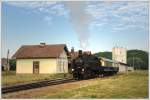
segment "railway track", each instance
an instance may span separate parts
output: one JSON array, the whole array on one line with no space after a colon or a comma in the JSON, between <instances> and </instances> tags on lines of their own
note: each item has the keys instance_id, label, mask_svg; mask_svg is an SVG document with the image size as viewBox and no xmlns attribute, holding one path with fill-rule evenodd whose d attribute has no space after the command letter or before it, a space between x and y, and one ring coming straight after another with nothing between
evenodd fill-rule
<instances>
[{"instance_id":1,"label":"railway track","mask_svg":"<svg viewBox=\"0 0 150 100\"><path fill-rule=\"evenodd\" d=\"M36 82L30 83L18 85L11 86L5 87L2 88L2 94L4 94L18 91L32 89L42 87L48 86L61 84L71 82L78 81L72 78L62 78L60 79L47 80Z\"/></svg>"}]
</instances>

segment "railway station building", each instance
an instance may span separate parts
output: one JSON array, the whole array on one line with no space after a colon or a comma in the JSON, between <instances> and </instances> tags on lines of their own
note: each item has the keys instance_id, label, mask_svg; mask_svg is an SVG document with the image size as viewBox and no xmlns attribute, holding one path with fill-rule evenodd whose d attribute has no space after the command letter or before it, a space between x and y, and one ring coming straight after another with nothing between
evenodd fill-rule
<instances>
[{"instance_id":1,"label":"railway station building","mask_svg":"<svg viewBox=\"0 0 150 100\"><path fill-rule=\"evenodd\" d=\"M66 45L64 44L59 44L47 45L44 43L40 43L40 45L25 45L21 46L13 56L13 57L11 58L16 59L16 73L24 73L37 74L41 74L58 73L68 73L68 57L69 53Z\"/></svg>"}]
</instances>

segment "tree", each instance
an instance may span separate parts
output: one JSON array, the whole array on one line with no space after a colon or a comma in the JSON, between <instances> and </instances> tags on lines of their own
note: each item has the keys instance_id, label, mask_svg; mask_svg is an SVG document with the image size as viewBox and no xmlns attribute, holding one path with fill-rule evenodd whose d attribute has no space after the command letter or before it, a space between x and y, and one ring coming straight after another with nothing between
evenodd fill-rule
<instances>
[{"instance_id":1,"label":"tree","mask_svg":"<svg viewBox=\"0 0 150 100\"><path fill-rule=\"evenodd\" d=\"M14 70L15 72L16 68L16 60L15 59L11 59L9 60L10 70Z\"/></svg>"}]
</instances>

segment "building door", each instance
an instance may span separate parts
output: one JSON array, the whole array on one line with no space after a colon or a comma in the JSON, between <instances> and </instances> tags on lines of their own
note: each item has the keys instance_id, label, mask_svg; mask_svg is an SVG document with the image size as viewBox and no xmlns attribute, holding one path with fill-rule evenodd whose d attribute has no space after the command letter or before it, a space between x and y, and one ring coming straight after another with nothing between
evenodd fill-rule
<instances>
[{"instance_id":1,"label":"building door","mask_svg":"<svg viewBox=\"0 0 150 100\"><path fill-rule=\"evenodd\" d=\"M33 74L39 74L39 61L33 61Z\"/></svg>"}]
</instances>

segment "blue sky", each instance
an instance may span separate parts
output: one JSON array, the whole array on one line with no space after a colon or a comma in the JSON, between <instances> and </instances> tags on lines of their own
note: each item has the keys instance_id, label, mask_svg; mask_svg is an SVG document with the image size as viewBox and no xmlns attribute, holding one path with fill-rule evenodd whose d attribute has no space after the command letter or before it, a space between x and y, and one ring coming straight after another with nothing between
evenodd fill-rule
<instances>
[{"instance_id":1,"label":"blue sky","mask_svg":"<svg viewBox=\"0 0 150 100\"><path fill-rule=\"evenodd\" d=\"M148 2L101 2L103 1L95 2L80 2L82 1L74 2L39 2L41 1L35 2L12 2L2 2L2 57L6 57L7 49L11 49L10 50L11 57L21 45L26 45L39 44L40 42L44 42L48 44L66 44L69 50L73 47L77 50L79 49L86 50L91 50L92 53L105 51L111 51L114 46L117 45L122 47L126 47L128 49L139 49L143 50L148 51Z\"/></svg>"}]
</instances>

